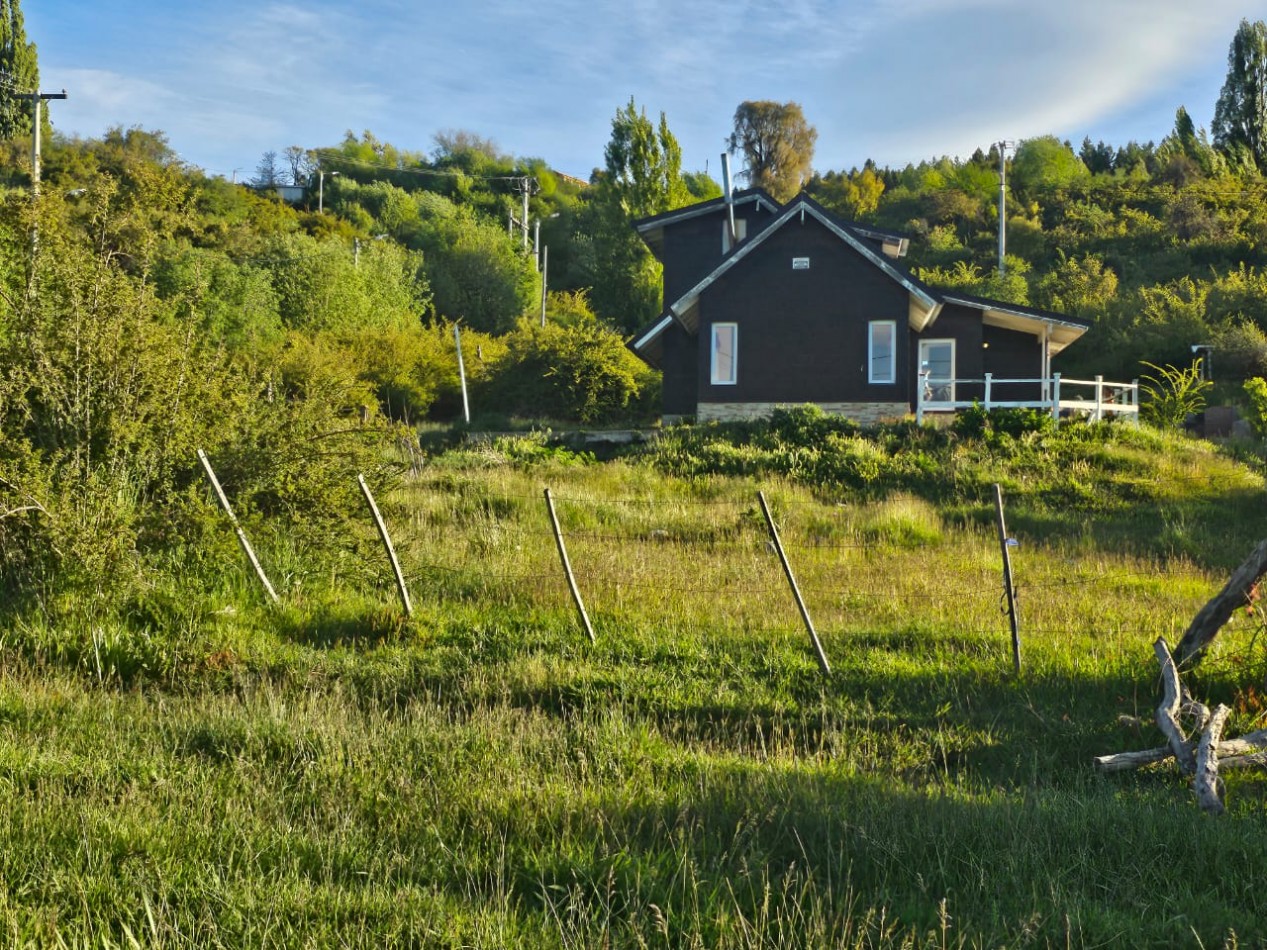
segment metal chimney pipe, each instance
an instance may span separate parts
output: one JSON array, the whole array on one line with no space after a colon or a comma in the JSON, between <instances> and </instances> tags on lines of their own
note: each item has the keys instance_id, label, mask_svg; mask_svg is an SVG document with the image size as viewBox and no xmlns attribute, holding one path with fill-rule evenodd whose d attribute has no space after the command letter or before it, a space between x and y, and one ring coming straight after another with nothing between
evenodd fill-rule
<instances>
[{"instance_id":1,"label":"metal chimney pipe","mask_svg":"<svg viewBox=\"0 0 1267 950\"><path fill-rule=\"evenodd\" d=\"M721 157L723 184L723 193L728 212L728 222L730 238L730 242L732 249L737 243L737 236L735 220L729 154L724 152Z\"/></svg>"}]
</instances>

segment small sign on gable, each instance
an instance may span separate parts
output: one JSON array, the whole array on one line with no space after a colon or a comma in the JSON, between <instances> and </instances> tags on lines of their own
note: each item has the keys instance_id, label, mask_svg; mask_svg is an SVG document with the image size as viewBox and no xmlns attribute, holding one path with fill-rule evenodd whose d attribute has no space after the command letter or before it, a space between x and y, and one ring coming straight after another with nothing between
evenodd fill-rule
<instances>
[{"instance_id":1,"label":"small sign on gable","mask_svg":"<svg viewBox=\"0 0 1267 950\"><path fill-rule=\"evenodd\" d=\"M794 257L792 260L792 270L806 270L810 269L810 257Z\"/></svg>"}]
</instances>

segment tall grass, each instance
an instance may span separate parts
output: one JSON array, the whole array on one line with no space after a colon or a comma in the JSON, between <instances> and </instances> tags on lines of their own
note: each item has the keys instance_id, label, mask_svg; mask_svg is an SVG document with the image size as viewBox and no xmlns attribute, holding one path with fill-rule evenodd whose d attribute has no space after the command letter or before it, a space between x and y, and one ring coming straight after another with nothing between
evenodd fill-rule
<instances>
[{"instance_id":1,"label":"tall grass","mask_svg":"<svg viewBox=\"0 0 1267 950\"><path fill-rule=\"evenodd\" d=\"M975 490L827 491L794 477L668 476L641 458L599 465L527 444L441 454L384 505L419 610L405 622L370 527L317 550L265 537L260 546L285 605L269 608L242 569L214 575L175 563L128 616L13 617L0 635L0 784L7 804L0 828L0 932L11 946L318 946L645 947L1147 945L1267 940L1260 883L1267 869L1261 778L1229 775L1228 814L1215 822L1196 812L1180 780L1165 768L1107 779L1090 772L1091 755L1156 743L1153 729L1117 725L1119 713L1148 717L1155 702L1151 639L1175 635L1219 585L1239 539L1254 535L1241 506L1263 483L1253 470L1177 441L1151 456L1130 439L1095 442L1096 461L1076 477L1113 484L1049 532L1060 511L1047 484L1027 493L1016 468L980 453L956 468L1007 482L1026 667L1013 677L991 508ZM1242 615L1192 681L1200 696L1237 704L1231 734L1258 724L1247 686L1263 677L1255 623ZM820 675L755 502L765 489L834 672ZM558 564L540 489L550 485L599 643L581 633ZM1106 502L1137 490L1137 511ZM1226 508L1214 522L1201 520L1201 505Z\"/></svg>"}]
</instances>

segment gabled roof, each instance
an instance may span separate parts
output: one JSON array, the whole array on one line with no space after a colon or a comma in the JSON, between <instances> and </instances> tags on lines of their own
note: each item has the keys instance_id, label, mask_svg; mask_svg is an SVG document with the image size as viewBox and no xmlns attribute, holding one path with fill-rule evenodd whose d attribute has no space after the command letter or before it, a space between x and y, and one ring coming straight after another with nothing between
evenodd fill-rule
<instances>
[{"instance_id":1,"label":"gabled roof","mask_svg":"<svg viewBox=\"0 0 1267 950\"><path fill-rule=\"evenodd\" d=\"M1054 355L1079 338L1091 326L1090 322L1078 318L1026 306L1003 302L947 290L939 293L947 304L962 306L982 311L984 324L1049 337L1050 352Z\"/></svg>"},{"instance_id":2,"label":"gabled roof","mask_svg":"<svg viewBox=\"0 0 1267 950\"><path fill-rule=\"evenodd\" d=\"M763 245L771 236L791 221L811 216L884 273L912 294L912 324L918 331L934 319L941 303L936 294L911 275L890 263L884 254L876 250L857 230L835 218L808 195L801 194L782 209L781 214L766 228L731 251L713 271L681 297L669 305L668 310L688 331L695 332L698 322L697 305L701 294L720 278Z\"/></svg>"},{"instance_id":3,"label":"gabled roof","mask_svg":"<svg viewBox=\"0 0 1267 950\"><path fill-rule=\"evenodd\" d=\"M726 208L727 203L724 197L719 197L635 221L635 229L655 256L662 261L663 237L665 228L681 222L717 212ZM732 193L732 203L737 206L752 204L773 214L781 210L781 205L762 189L754 187Z\"/></svg>"},{"instance_id":4,"label":"gabled roof","mask_svg":"<svg viewBox=\"0 0 1267 950\"><path fill-rule=\"evenodd\" d=\"M637 332L628 345L651 364L657 364L661 353L660 337L675 322L691 334L698 331L698 302L703 293L789 222L811 216L889 277L908 291L911 302L909 325L919 333L934 323L946 303L981 310L983 323L1047 338L1053 355L1081 336L1090 326L1090 322L1061 314L929 286L889 260L894 244L899 241L904 254L906 238L902 234L841 221L803 192L785 206L780 206L762 190L756 188L735 194L735 200L756 201L779 210L778 216L757 234L728 251L716 268L678 299L669 303L665 312ZM636 222L635 226L655 251L648 234L662 235L664 225L709 213L725 207L724 199L719 198ZM870 241L880 241L885 249L879 252Z\"/></svg>"}]
</instances>

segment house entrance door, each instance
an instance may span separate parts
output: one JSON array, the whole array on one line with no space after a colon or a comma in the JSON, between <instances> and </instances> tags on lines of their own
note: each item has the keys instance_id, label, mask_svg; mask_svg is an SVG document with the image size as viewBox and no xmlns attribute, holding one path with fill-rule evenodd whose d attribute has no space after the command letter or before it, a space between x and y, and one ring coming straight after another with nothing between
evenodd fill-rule
<instances>
[{"instance_id":1,"label":"house entrance door","mask_svg":"<svg viewBox=\"0 0 1267 950\"><path fill-rule=\"evenodd\" d=\"M951 339L930 339L919 341L919 354L920 374L928 373L928 389L925 394L925 399L936 402L955 401L955 341Z\"/></svg>"}]
</instances>

